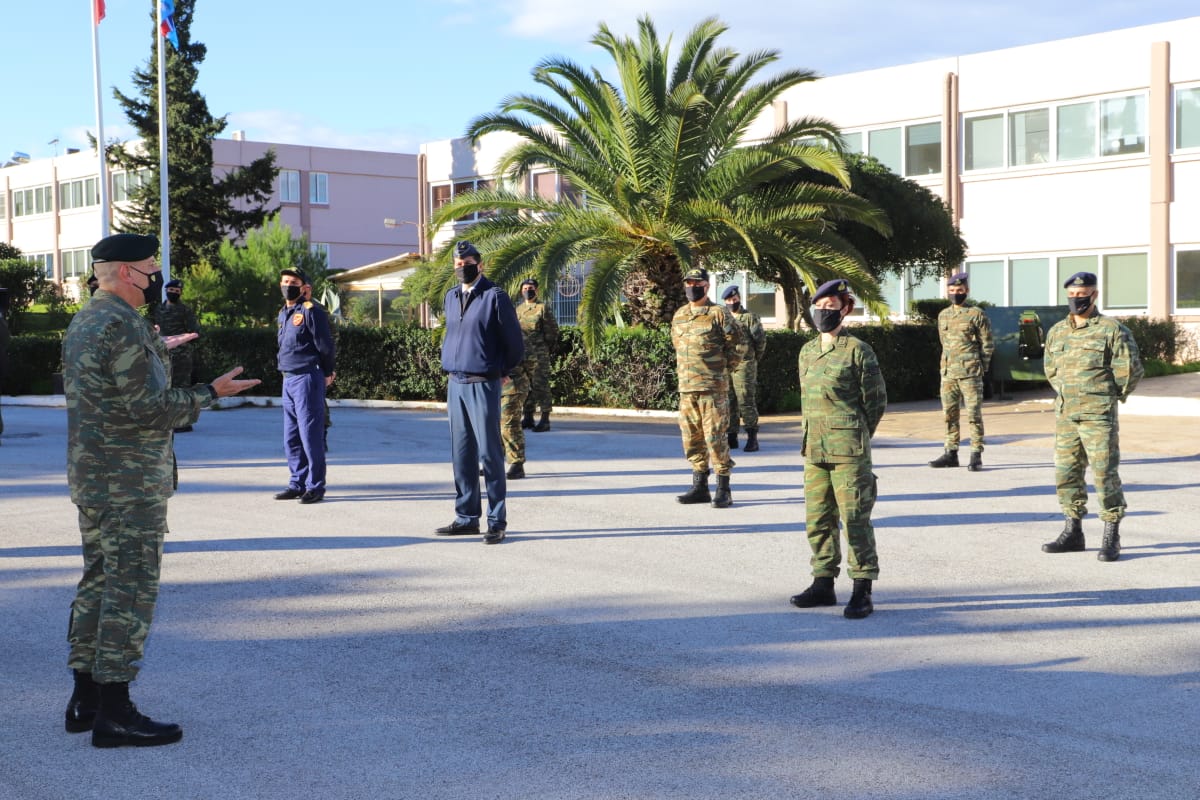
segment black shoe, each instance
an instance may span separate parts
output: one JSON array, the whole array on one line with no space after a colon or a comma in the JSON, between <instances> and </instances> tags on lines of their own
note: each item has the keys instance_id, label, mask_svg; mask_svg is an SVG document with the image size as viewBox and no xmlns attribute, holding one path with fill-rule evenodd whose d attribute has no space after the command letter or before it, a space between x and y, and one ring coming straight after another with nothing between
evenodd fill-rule
<instances>
[{"instance_id":1,"label":"black shoe","mask_svg":"<svg viewBox=\"0 0 1200 800\"><path fill-rule=\"evenodd\" d=\"M1048 553L1078 552L1085 550L1085 540L1080 519L1066 518L1063 530L1055 541L1042 544L1042 551Z\"/></svg>"},{"instance_id":2,"label":"black shoe","mask_svg":"<svg viewBox=\"0 0 1200 800\"><path fill-rule=\"evenodd\" d=\"M535 424L532 411L528 411L524 413L522 420L522 429L532 429Z\"/></svg>"},{"instance_id":3,"label":"black shoe","mask_svg":"<svg viewBox=\"0 0 1200 800\"><path fill-rule=\"evenodd\" d=\"M506 536L506 532L505 528L494 526L489 526L487 533L483 536L483 542L490 545L502 543Z\"/></svg>"},{"instance_id":4,"label":"black shoe","mask_svg":"<svg viewBox=\"0 0 1200 800\"><path fill-rule=\"evenodd\" d=\"M694 504L710 502L712 499L709 488L708 481L709 474L706 470L705 472L694 472L692 488L684 494L677 496L677 502L684 504Z\"/></svg>"},{"instance_id":5,"label":"black shoe","mask_svg":"<svg viewBox=\"0 0 1200 800\"><path fill-rule=\"evenodd\" d=\"M848 619L861 619L867 617L873 612L872 593L872 581L868 579L854 579L852 595L844 611L844 617Z\"/></svg>"},{"instance_id":6,"label":"black shoe","mask_svg":"<svg viewBox=\"0 0 1200 800\"><path fill-rule=\"evenodd\" d=\"M1098 560L1105 562L1112 562L1118 560L1120 556L1120 547L1119 522L1105 522L1103 538L1101 546L1097 555Z\"/></svg>"},{"instance_id":7,"label":"black shoe","mask_svg":"<svg viewBox=\"0 0 1200 800\"><path fill-rule=\"evenodd\" d=\"M91 730L99 708L100 698L100 687L94 682L91 673L74 670L74 690L69 700L65 715L65 730L69 733L79 733Z\"/></svg>"},{"instance_id":8,"label":"black shoe","mask_svg":"<svg viewBox=\"0 0 1200 800\"><path fill-rule=\"evenodd\" d=\"M510 466L506 473L506 477L509 479L521 479L525 477L525 472L523 467L523 463L515 463Z\"/></svg>"},{"instance_id":9,"label":"black shoe","mask_svg":"<svg viewBox=\"0 0 1200 800\"><path fill-rule=\"evenodd\" d=\"M457 535L476 535L481 531L478 520L460 524L457 520L445 526L436 529L436 535L448 536Z\"/></svg>"},{"instance_id":10,"label":"black shoe","mask_svg":"<svg viewBox=\"0 0 1200 800\"><path fill-rule=\"evenodd\" d=\"M128 683L101 684L101 705L92 727L92 745L99 748L112 748L124 746L135 746L140 747L165 745L177 742L183 737L180 725L169 723L159 723L140 713L128 696Z\"/></svg>"},{"instance_id":11,"label":"black shoe","mask_svg":"<svg viewBox=\"0 0 1200 800\"><path fill-rule=\"evenodd\" d=\"M821 606L832 606L837 604L837 599L834 590L834 577L815 577L811 585L801 593L790 598L790 603L799 608L809 608Z\"/></svg>"},{"instance_id":12,"label":"black shoe","mask_svg":"<svg viewBox=\"0 0 1200 800\"><path fill-rule=\"evenodd\" d=\"M758 427L750 428L746 429L747 433L747 440L743 450L745 452L757 452L759 449L758 434Z\"/></svg>"},{"instance_id":13,"label":"black shoe","mask_svg":"<svg viewBox=\"0 0 1200 800\"><path fill-rule=\"evenodd\" d=\"M289 488L274 495L274 499L279 500L290 500L302 497L305 493L303 490L291 488Z\"/></svg>"},{"instance_id":14,"label":"black shoe","mask_svg":"<svg viewBox=\"0 0 1200 800\"><path fill-rule=\"evenodd\" d=\"M184 433L193 431L193 425L188 425L172 429L174 433Z\"/></svg>"},{"instance_id":15,"label":"black shoe","mask_svg":"<svg viewBox=\"0 0 1200 800\"><path fill-rule=\"evenodd\" d=\"M971 454L968 466L968 470L974 472L982 471L982 453L979 451L973 451Z\"/></svg>"},{"instance_id":16,"label":"black shoe","mask_svg":"<svg viewBox=\"0 0 1200 800\"><path fill-rule=\"evenodd\" d=\"M548 432L551 428L549 418L549 411L543 411L537 424L533 426L533 432Z\"/></svg>"},{"instance_id":17,"label":"black shoe","mask_svg":"<svg viewBox=\"0 0 1200 800\"><path fill-rule=\"evenodd\" d=\"M957 450L946 450L943 455L929 463L930 467L937 468L958 467L959 463Z\"/></svg>"},{"instance_id":18,"label":"black shoe","mask_svg":"<svg viewBox=\"0 0 1200 800\"><path fill-rule=\"evenodd\" d=\"M732 500L730 488L730 475L717 475L717 488L715 493L711 502L712 507L717 508L726 508L732 505Z\"/></svg>"},{"instance_id":19,"label":"black shoe","mask_svg":"<svg viewBox=\"0 0 1200 800\"><path fill-rule=\"evenodd\" d=\"M321 502L326 494L322 491L320 492L314 491L305 491L299 499L299 504L313 504Z\"/></svg>"},{"instance_id":20,"label":"black shoe","mask_svg":"<svg viewBox=\"0 0 1200 800\"><path fill-rule=\"evenodd\" d=\"M729 449L733 450L739 447L738 435L736 431L727 432L727 442Z\"/></svg>"}]
</instances>

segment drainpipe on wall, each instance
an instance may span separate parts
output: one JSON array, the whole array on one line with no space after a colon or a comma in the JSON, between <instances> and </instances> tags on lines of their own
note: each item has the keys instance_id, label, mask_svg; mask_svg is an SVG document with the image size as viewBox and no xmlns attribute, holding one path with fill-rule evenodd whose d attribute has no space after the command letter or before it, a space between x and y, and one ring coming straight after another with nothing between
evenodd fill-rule
<instances>
[{"instance_id":1,"label":"drainpipe on wall","mask_svg":"<svg viewBox=\"0 0 1200 800\"><path fill-rule=\"evenodd\" d=\"M1150 236L1148 260L1149 285L1148 314L1151 318L1169 318L1172 309L1171 296L1172 276L1170 218L1173 189L1172 181L1171 142L1172 95L1170 77L1170 42L1162 41L1151 44L1151 75L1148 102L1150 177Z\"/></svg>"}]
</instances>

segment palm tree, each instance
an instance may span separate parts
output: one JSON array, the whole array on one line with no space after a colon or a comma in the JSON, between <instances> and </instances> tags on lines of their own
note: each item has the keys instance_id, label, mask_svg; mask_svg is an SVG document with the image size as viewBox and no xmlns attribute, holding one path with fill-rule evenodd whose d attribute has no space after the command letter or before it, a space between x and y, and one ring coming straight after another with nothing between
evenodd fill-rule
<instances>
[{"instance_id":1,"label":"palm tree","mask_svg":"<svg viewBox=\"0 0 1200 800\"><path fill-rule=\"evenodd\" d=\"M512 289L523 276L534 274L548 293L566 267L588 264L578 316L585 343L594 344L623 295L632 323L665 324L683 302L682 273L698 265L719 273L768 260L788 272L784 284L796 291L812 290L821 275L848 277L868 302L880 300L878 288L852 246L838 236L833 222L850 219L886 233L887 221L869 203L850 193L837 128L823 119L805 118L792 121L758 142L746 140L751 126L789 88L816 79L812 71L792 70L756 84L753 77L779 57L773 50L743 56L716 43L727 27L714 17L703 20L689 33L673 66L649 16L642 18L637 39L618 37L603 23L592 41L614 58L619 86L567 60L551 57L533 69L534 80L555 95L555 101L520 94L506 99L498 111L475 118L467 130L473 142L498 131L517 135L519 142L500 160L500 185L454 198L432 215L435 228L479 211L492 212L468 233L485 254L491 279ZM555 169L575 189L572 197L547 201L522 189L534 168ZM786 180L802 167L834 176L837 187ZM797 143L815 137L830 147Z\"/></svg>"}]
</instances>

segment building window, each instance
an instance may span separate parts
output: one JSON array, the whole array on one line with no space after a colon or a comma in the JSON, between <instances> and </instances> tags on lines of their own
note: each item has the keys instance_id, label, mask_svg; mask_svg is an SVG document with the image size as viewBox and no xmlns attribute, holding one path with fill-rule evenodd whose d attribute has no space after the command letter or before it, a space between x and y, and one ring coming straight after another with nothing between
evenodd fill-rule
<instances>
[{"instance_id":1,"label":"building window","mask_svg":"<svg viewBox=\"0 0 1200 800\"><path fill-rule=\"evenodd\" d=\"M311 172L309 184L310 182L309 202L313 204L328 205L329 201L328 194L328 174L320 172Z\"/></svg>"},{"instance_id":2,"label":"building window","mask_svg":"<svg viewBox=\"0 0 1200 800\"><path fill-rule=\"evenodd\" d=\"M53 253L28 254L27 259L36 262L45 279L54 280L54 257Z\"/></svg>"},{"instance_id":3,"label":"building window","mask_svg":"<svg viewBox=\"0 0 1200 800\"><path fill-rule=\"evenodd\" d=\"M967 119L965 123L965 162L964 166L966 170L1003 168L1005 163L1004 114L997 114Z\"/></svg>"},{"instance_id":4,"label":"building window","mask_svg":"<svg viewBox=\"0 0 1200 800\"><path fill-rule=\"evenodd\" d=\"M936 122L917 125L913 125L905 127L905 176L916 176L938 174L942 171L941 162L941 124Z\"/></svg>"},{"instance_id":5,"label":"building window","mask_svg":"<svg viewBox=\"0 0 1200 800\"><path fill-rule=\"evenodd\" d=\"M861 153L872 157L898 175L916 177L938 174L942 171L941 156L941 122L930 122L864 131L843 133L841 138L844 151L848 153ZM814 138L803 140L801 144L826 146L824 140Z\"/></svg>"},{"instance_id":6,"label":"building window","mask_svg":"<svg viewBox=\"0 0 1200 800\"><path fill-rule=\"evenodd\" d=\"M289 203L301 203L300 182L300 172L297 170L280 170L279 175L279 188L280 202Z\"/></svg>"},{"instance_id":7,"label":"building window","mask_svg":"<svg viewBox=\"0 0 1200 800\"><path fill-rule=\"evenodd\" d=\"M330 243L310 242L310 252L315 255L318 255L324 259L324 265L328 270L330 263Z\"/></svg>"},{"instance_id":8,"label":"building window","mask_svg":"<svg viewBox=\"0 0 1200 800\"><path fill-rule=\"evenodd\" d=\"M91 268L90 249L84 249L66 250L62 251L63 280L79 277L83 277L89 274Z\"/></svg>"},{"instance_id":9,"label":"building window","mask_svg":"<svg viewBox=\"0 0 1200 800\"><path fill-rule=\"evenodd\" d=\"M861 132L842 134L842 142L844 151L848 153L863 153L863 148L862 141L863 137Z\"/></svg>"},{"instance_id":10,"label":"building window","mask_svg":"<svg viewBox=\"0 0 1200 800\"><path fill-rule=\"evenodd\" d=\"M98 181L95 177L64 182L59 185L59 210L66 210L91 206L99 205Z\"/></svg>"},{"instance_id":11,"label":"building window","mask_svg":"<svg viewBox=\"0 0 1200 800\"><path fill-rule=\"evenodd\" d=\"M479 190L485 190L494 188L495 184L493 179L483 178L458 181L450 184L431 185L430 190L430 200L431 212L436 211L448 203L453 198ZM467 214L455 220L458 222L470 222L479 219L485 219L496 216L498 212L490 210L486 210L476 213Z\"/></svg>"},{"instance_id":12,"label":"building window","mask_svg":"<svg viewBox=\"0 0 1200 800\"><path fill-rule=\"evenodd\" d=\"M1200 147L1200 87L1177 90L1176 97L1175 119L1176 149Z\"/></svg>"},{"instance_id":13,"label":"building window","mask_svg":"<svg viewBox=\"0 0 1200 800\"><path fill-rule=\"evenodd\" d=\"M985 301L997 306L1003 306L1007 305L1005 293L1005 262L1001 260L967 262L967 271L969 278L969 287L971 296L978 301Z\"/></svg>"},{"instance_id":14,"label":"building window","mask_svg":"<svg viewBox=\"0 0 1200 800\"><path fill-rule=\"evenodd\" d=\"M869 131L868 136L868 154L878 160L885 166L897 174L903 175L901 136L901 127Z\"/></svg>"},{"instance_id":15,"label":"building window","mask_svg":"<svg viewBox=\"0 0 1200 800\"><path fill-rule=\"evenodd\" d=\"M1097 153L1096 106L1094 102L1060 105L1056 111L1057 133L1057 158L1061 161L1095 158Z\"/></svg>"},{"instance_id":16,"label":"building window","mask_svg":"<svg viewBox=\"0 0 1200 800\"><path fill-rule=\"evenodd\" d=\"M136 189L149 182L150 178L150 169L145 169L134 172L119 172L111 175L113 202L123 202L130 199Z\"/></svg>"},{"instance_id":17,"label":"building window","mask_svg":"<svg viewBox=\"0 0 1200 800\"><path fill-rule=\"evenodd\" d=\"M6 217L7 196L5 192L0 191L0 220L5 219Z\"/></svg>"},{"instance_id":18,"label":"building window","mask_svg":"<svg viewBox=\"0 0 1200 800\"><path fill-rule=\"evenodd\" d=\"M1106 156L1145 153L1146 113L1144 95L1132 95L1130 96L1108 99L1100 101L1101 137L1101 155Z\"/></svg>"},{"instance_id":19,"label":"building window","mask_svg":"<svg viewBox=\"0 0 1200 800\"><path fill-rule=\"evenodd\" d=\"M1200 309L1200 250L1188 250L1176 252L1175 291L1175 305L1176 309L1185 313L1195 313L1194 309Z\"/></svg>"},{"instance_id":20,"label":"building window","mask_svg":"<svg viewBox=\"0 0 1200 800\"><path fill-rule=\"evenodd\" d=\"M531 187L533 196L552 202L557 199L557 174L554 172L543 172L533 174L531 178Z\"/></svg>"},{"instance_id":21,"label":"building window","mask_svg":"<svg viewBox=\"0 0 1200 800\"><path fill-rule=\"evenodd\" d=\"M448 184L434 185L430 187L431 194L430 203L431 211L436 211L449 202L452 196L452 187Z\"/></svg>"},{"instance_id":22,"label":"building window","mask_svg":"<svg viewBox=\"0 0 1200 800\"><path fill-rule=\"evenodd\" d=\"M1040 306L1048 304L1052 295L1050 284L1051 278L1049 258L1021 258L1010 260L1010 305L1018 307L1033 306Z\"/></svg>"},{"instance_id":23,"label":"building window","mask_svg":"<svg viewBox=\"0 0 1200 800\"><path fill-rule=\"evenodd\" d=\"M1049 117L1049 109L1043 108L1011 113L1009 117L1009 140L1010 144L1009 165L1016 166L1046 163L1050 162Z\"/></svg>"},{"instance_id":24,"label":"building window","mask_svg":"<svg viewBox=\"0 0 1200 800\"><path fill-rule=\"evenodd\" d=\"M13 218L48 213L54 212L52 186L47 185L29 189L17 190L13 192Z\"/></svg>"},{"instance_id":25,"label":"building window","mask_svg":"<svg viewBox=\"0 0 1200 800\"><path fill-rule=\"evenodd\" d=\"M1104 309L1145 309L1148 304L1148 260L1145 253L1104 255L1100 303Z\"/></svg>"}]
</instances>

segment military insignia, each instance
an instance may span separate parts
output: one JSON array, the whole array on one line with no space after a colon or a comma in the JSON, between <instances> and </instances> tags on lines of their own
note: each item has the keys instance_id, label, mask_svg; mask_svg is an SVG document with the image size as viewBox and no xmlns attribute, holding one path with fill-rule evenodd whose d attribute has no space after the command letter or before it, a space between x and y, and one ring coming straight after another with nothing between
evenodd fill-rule
<instances>
[{"instance_id":1,"label":"military insignia","mask_svg":"<svg viewBox=\"0 0 1200 800\"><path fill-rule=\"evenodd\" d=\"M1084 280L1080 277L1076 277L1076 278L1073 283L1076 286L1080 286L1084 285Z\"/></svg>"},{"instance_id":2,"label":"military insignia","mask_svg":"<svg viewBox=\"0 0 1200 800\"><path fill-rule=\"evenodd\" d=\"M303 325L304 319L304 315L300 312L296 312L292 317L292 322L293 326L299 326Z\"/></svg>"},{"instance_id":3,"label":"military insignia","mask_svg":"<svg viewBox=\"0 0 1200 800\"><path fill-rule=\"evenodd\" d=\"M838 286L838 292L843 293L848 291L848 285L845 281L841 281Z\"/></svg>"}]
</instances>

